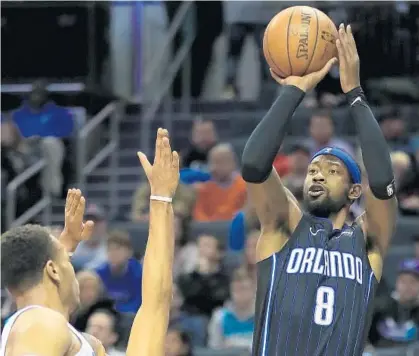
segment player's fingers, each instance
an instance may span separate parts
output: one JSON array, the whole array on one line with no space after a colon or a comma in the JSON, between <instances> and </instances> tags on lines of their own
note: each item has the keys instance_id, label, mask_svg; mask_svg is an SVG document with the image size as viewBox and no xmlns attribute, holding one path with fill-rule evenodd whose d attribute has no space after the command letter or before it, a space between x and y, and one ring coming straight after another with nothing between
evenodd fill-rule
<instances>
[{"instance_id":1,"label":"player's fingers","mask_svg":"<svg viewBox=\"0 0 419 356\"><path fill-rule=\"evenodd\" d=\"M85 204L86 202L84 197L82 196L81 196L77 207L76 208L75 214L79 217L83 218L84 213L85 209Z\"/></svg>"},{"instance_id":2,"label":"player's fingers","mask_svg":"<svg viewBox=\"0 0 419 356\"><path fill-rule=\"evenodd\" d=\"M160 127L157 131L156 144L155 149L155 153L154 162L158 162L160 158L161 154L162 145L163 129L161 128Z\"/></svg>"},{"instance_id":3,"label":"player's fingers","mask_svg":"<svg viewBox=\"0 0 419 356\"><path fill-rule=\"evenodd\" d=\"M349 46L351 50L351 55L354 56L358 56L358 53L355 40L353 34L351 25L348 25L347 28L347 34L350 46Z\"/></svg>"},{"instance_id":4,"label":"player's fingers","mask_svg":"<svg viewBox=\"0 0 419 356\"><path fill-rule=\"evenodd\" d=\"M167 137L163 137L162 142L163 149L162 150L162 163L165 165L169 165L171 162L171 157L172 153L170 145L169 140Z\"/></svg>"},{"instance_id":5,"label":"player's fingers","mask_svg":"<svg viewBox=\"0 0 419 356\"><path fill-rule=\"evenodd\" d=\"M322 69L318 72L321 79L323 79L331 69L333 66L334 65L338 62L337 58L333 57L335 58L330 59Z\"/></svg>"},{"instance_id":6,"label":"player's fingers","mask_svg":"<svg viewBox=\"0 0 419 356\"><path fill-rule=\"evenodd\" d=\"M346 33L345 28L343 23L341 23L339 27L338 34L339 32L339 38L341 46L341 53L343 56L343 57L347 59L348 55L347 48L348 47L347 42Z\"/></svg>"},{"instance_id":7,"label":"player's fingers","mask_svg":"<svg viewBox=\"0 0 419 356\"><path fill-rule=\"evenodd\" d=\"M341 40L339 39L336 40L336 45L338 53L339 61L340 64L345 64L346 62L346 58L344 52L344 51Z\"/></svg>"},{"instance_id":8,"label":"player's fingers","mask_svg":"<svg viewBox=\"0 0 419 356\"><path fill-rule=\"evenodd\" d=\"M79 204L81 197L81 191L78 189L76 189L74 194L74 198L70 213L73 215L75 214Z\"/></svg>"},{"instance_id":9,"label":"player's fingers","mask_svg":"<svg viewBox=\"0 0 419 356\"><path fill-rule=\"evenodd\" d=\"M180 163L179 160L179 154L175 151L173 151L172 156L172 166L178 170L179 170Z\"/></svg>"},{"instance_id":10,"label":"player's fingers","mask_svg":"<svg viewBox=\"0 0 419 356\"><path fill-rule=\"evenodd\" d=\"M145 154L141 152L137 152L137 155L143 168L145 172L147 177L149 177L150 172L152 167Z\"/></svg>"},{"instance_id":11,"label":"player's fingers","mask_svg":"<svg viewBox=\"0 0 419 356\"><path fill-rule=\"evenodd\" d=\"M273 70L272 68L268 69L270 70L271 75L275 81L276 81L281 84L283 83L280 83L284 80L278 76Z\"/></svg>"},{"instance_id":12,"label":"player's fingers","mask_svg":"<svg viewBox=\"0 0 419 356\"><path fill-rule=\"evenodd\" d=\"M94 227L94 222L90 220L85 223L84 223L81 235L82 240L89 240L92 235Z\"/></svg>"},{"instance_id":13,"label":"player's fingers","mask_svg":"<svg viewBox=\"0 0 419 356\"><path fill-rule=\"evenodd\" d=\"M66 200L65 207L65 213L69 213L70 207L72 203L73 195L73 191L72 189L68 189Z\"/></svg>"}]
</instances>

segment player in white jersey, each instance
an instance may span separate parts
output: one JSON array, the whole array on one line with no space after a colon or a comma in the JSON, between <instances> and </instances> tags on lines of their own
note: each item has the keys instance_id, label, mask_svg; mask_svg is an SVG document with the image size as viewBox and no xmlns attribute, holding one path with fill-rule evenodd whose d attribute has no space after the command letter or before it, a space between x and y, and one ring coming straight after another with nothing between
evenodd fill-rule
<instances>
[{"instance_id":1,"label":"player in white jersey","mask_svg":"<svg viewBox=\"0 0 419 356\"><path fill-rule=\"evenodd\" d=\"M79 304L79 288L71 262L71 254L76 248L79 242L90 237L94 225L91 221L83 223L85 200L80 190L72 189L68 192L65 209L65 228L59 239L54 238L47 229L37 225L27 225L12 229L1 236L1 259L2 281L15 299L18 311L8 320L3 330L0 356L105 356L106 351L99 341L89 335L80 333L68 323L69 317ZM172 292L172 271L174 248L172 198L178 185L179 175L179 158L177 153L171 150L167 129L158 129L154 165L150 164L144 154L137 153L151 186L150 217L149 237L144 258L144 271L142 285L142 305L136 316L133 324L126 354L128 356L163 356Z\"/></svg>"}]
</instances>

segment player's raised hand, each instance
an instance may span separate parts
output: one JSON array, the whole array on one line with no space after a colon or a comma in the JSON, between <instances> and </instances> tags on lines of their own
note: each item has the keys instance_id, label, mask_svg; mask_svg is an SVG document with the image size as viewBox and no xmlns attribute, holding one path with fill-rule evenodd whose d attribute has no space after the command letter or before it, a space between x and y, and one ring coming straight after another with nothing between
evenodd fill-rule
<instances>
[{"instance_id":1,"label":"player's raised hand","mask_svg":"<svg viewBox=\"0 0 419 356\"><path fill-rule=\"evenodd\" d=\"M138 152L137 154L143 168L150 184L151 190L151 195L155 195L165 197L172 198L178 185L179 179L179 157L177 152L172 150L170 144L168 131L160 127L157 132L155 155L153 166L148 160L146 156L142 152Z\"/></svg>"},{"instance_id":2,"label":"player's raised hand","mask_svg":"<svg viewBox=\"0 0 419 356\"><path fill-rule=\"evenodd\" d=\"M337 62L337 58L331 58L322 69L316 72L311 73L304 76L290 76L286 78L281 78L270 68L270 72L275 81L282 85L293 85L299 88L305 92L309 91L315 88L317 85L326 75Z\"/></svg>"},{"instance_id":3,"label":"player's raised hand","mask_svg":"<svg viewBox=\"0 0 419 356\"><path fill-rule=\"evenodd\" d=\"M350 24L345 28L344 24L340 24L338 32L340 37L336 40L336 44L338 51L339 61L340 81L343 92L347 93L353 89L360 86L360 76L359 72L360 68L360 64L358 52L356 46L355 40L352 31Z\"/></svg>"},{"instance_id":4,"label":"player's raised hand","mask_svg":"<svg viewBox=\"0 0 419 356\"><path fill-rule=\"evenodd\" d=\"M71 249L75 249L80 241L87 240L91 237L93 231L94 225L93 221L88 221L84 223L83 219L85 211L85 199L79 189L69 189L67 195L65 206L65 223L63 232L61 236L65 240L66 244L72 244Z\"/></svg>"}]
</instances>

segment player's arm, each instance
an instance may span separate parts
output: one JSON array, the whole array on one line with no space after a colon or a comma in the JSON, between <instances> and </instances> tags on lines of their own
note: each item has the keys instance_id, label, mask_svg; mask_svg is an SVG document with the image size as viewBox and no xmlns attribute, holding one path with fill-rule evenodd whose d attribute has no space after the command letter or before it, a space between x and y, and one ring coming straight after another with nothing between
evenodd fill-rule
<instances>
[{"instance_id":1,"label":"player's arm","mask_svg":"<svg viewBox=\"0 0 419 356\"><path fill-rule=\"evenodd\" d=\"M156 145L156 155L153 167L142 153L138 154L151 186L149 233L143 265L142 290L142 305L136 316L131 331L126 356L157 356L164 355L165 339L168 327L169 313L172 296L172 269L174 254L174 244L173 211L171 203L163 200L171 200L177 187L179 176L179 160L176 152L172 153L169 143L167 130L159 129Z\"/></svg>"},{"instance_id":2,"label":"player's arm","mask_svg":"<svg viewBox=\"0 0 419 356\"><path fill-rule=\"evenodd\" d=\"M13 328L7 344L7 356L24 356L28 355L35 356L62 356L67 355L70 349L72 341L70 330L64 317L56 312L43 308L34 308L22 314L17 320Z\"/></svg>"},{"instance_id":3,"label":"player's arm","mask_svg":"<svg viewBox=\"0 0 419 356\"><path fill-rule=\"evenodd\" d=\"M372 240L374 245L369 254L369 258L371 266L377 279L381 278L382 266L382 260L386 252L395 228L397 215L397 203L394 180L390 156L387 143L375 118L367 103L365 96L360 86L359 71L359 59L354 38L350 26L345 28L342 24L339 29L339 38L337 45L339 56L341 86L349 101L351 115L355 122L364 164L368 178L369 187L365 192L365 221L366 233Z\"/></svg>"},{"instance_id":4,"label":"player's arm","mask_svg":"<svg viewBox=\"0 0 419 356\"><path fill-rule=\"evenodd\" d=\"M305 93L315 87L318 83L327 73L335 62L335 59L328 62L326 66L320 71L301 77L292 76L285 79L281 79L271 71L273 77L279 84L284 85L279 96L265 116L258 125L251 135L244 149L242 160L242 176L247 183L250 200L256 210L261 226L261 236L259 240L257 249L258 261L262 260L279 251L285 243L289 235L296 227L301 218L302 214L295 198L290 192L286 190L277 173L272 167L272 165L287 132L292 116L304 97Z\"/></svg>"}]
</instances>

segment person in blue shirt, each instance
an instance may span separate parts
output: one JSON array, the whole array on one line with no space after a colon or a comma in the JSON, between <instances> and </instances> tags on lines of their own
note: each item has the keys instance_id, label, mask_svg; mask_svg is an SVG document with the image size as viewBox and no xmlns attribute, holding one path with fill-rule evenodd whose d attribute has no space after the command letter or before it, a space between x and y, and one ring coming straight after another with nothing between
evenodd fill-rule
<instances>
[{"instance_id":1,"label":"person in blue shirt","mask_svg":"<svg viewBox=\"0 0 419 356\"><path fill-rule=\"evenodd\" d=\"M110 234L107 244L108 257L108 261L96 269L97 274L99 275L103 283L107 296L115 301L115 309L119 312L135 313L141 305L142 300L141 295L142 271L142 265L137 260L133 258L133 250L129 235L121 231L116 231Z\"/></svg>"},{"instance_id":2,"label":"person in blue shirt","mask_svg":"<svg viewBox=\"0 0 419 356\"><path fill-rule=\"evenodd\" d=\"M42 81L37 81L33 83L32 90L27 99L23 101L21 106L12 113L13 120L19 129L22 136L26 138L35 137L39 137L43 138L48 137L65 138L71 136L74 128L74 123L72 115L66 108L59 106L48 98L48 92L46 88L46 83Z\"/></svg>"},{"instance_id":3,"label":"person in blue shirt","mask_svg":"<svg viewBox=\"0 0 419 356\"><path fill-rule=\"evenodd\" d=\"M62 195L63 181L62 167L66 152L64 143L62 139L67 138L71 136L74 128L74 121L72 115L66 108L58 106L54 102L49 100L46 85L43 81L38 81L33 84L33 88L27 99L23 101L21 106L12 113L12 119L19 131L21 135L32 147L39 148L47 162L47 166L43 172L42 181L43 187L55 196Z\"/></svg>"}]
</instances>

